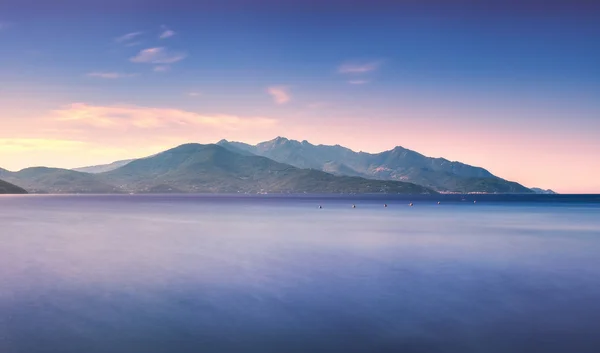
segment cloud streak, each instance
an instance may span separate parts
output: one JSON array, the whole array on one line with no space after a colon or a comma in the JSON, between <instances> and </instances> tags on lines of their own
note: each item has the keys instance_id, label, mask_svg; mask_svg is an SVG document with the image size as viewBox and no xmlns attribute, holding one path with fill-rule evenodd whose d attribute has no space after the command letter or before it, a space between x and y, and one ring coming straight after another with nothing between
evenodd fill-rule
<instances>
[{"instance_id":1,"label":"cloud streak","mask_svg":"<svg viewBox=\"0 0 600 353\"><path fill-rule=\"evenodd\" d=\"M125 43L130 41L134 39L143 34L143 32L137 31L139 32L134 32L128 33L122 36L115 38L115 42L120 43Z\"/></svg>"},{"instance_id":2,"label":"cloud streak","mask_svg":"<svg viewBox=\"0 0 600 353\"><path fill-rule=\"evenodd\" d=\"M291 95L289 92L288 88L284 86L272 86L267 88L267 93L271 95L275 103L280 105L288 103L291 99Z\"/></svg>"},{"instance_id":3,"label":"cloud streak","mask_svg":"<svg viewBox=\"0 0 600 353\"><path fill-rule=\"evenodd\" d=\"M209 127L227 130L240 130L255 127L270 127L278 122L274 119L259 117L244 117L222 114L210 115L170 108L154 108L131 105L103 106L90 105L85 103L74 103L61 109L53 111L50 117L54 121L82 127L90 127L102 129L128 130L133 129L147 130L168 128L185 130Z\"/></svg>"},{"instance_id":4,"label":"cloud streak","mask_svg":"<svg viewBox=\"0 0 600 353\"><path fill-rule=\"evenodd\" d=\"M380 66L382 62L376 61L370 61L372 62L353 63L349 63L343 64L338 68L338 72L344 74L359 74L371 72L377 70Z\"/></svg>"},{"instance_id":5,"label":"cloud streak","mask_svg":"<svg viewBox=\"0 0 600 353\"><path fill-rule=\"evenodd\" d=\"M163 30L159 37L159 39L164 39L169 38L175 35L177 33L169 29L165 26L161 26L162 30Z\"/></svg>"},{"instance_id":6,"label":"cloud streak","mask_svg":"<svg viewBox=\"0 0 600 353\"><path fill-rule=\"evenodd\" d=\"M130 61L134 63L166 64L170 64L175 63L182 60L186 58L186 54L179 52L172 52L163 47L156 47L142 50L135 56L130 58Z\"/></svg>"},{"instance_id":7,"label":"cloud streak","mask_svg":"<svg viewBox=\"0 0 600 353\"><path fill-rule=\"evenodd\" d=\"M126 74L114 72L90 72L85 76L92 77L106 79L111 79L128 78L137 76L137 74Z\"/></svg>"}]
</instances>

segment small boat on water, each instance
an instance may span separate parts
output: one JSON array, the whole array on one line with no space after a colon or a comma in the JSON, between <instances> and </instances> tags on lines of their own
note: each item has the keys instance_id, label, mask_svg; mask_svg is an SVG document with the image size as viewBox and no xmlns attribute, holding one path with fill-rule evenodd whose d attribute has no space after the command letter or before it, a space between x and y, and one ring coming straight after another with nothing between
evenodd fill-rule
<instances>
[{"instance_id":1,"label":"small boat on water","mask_svg":"<svg viewBox=\"0 0 600 353\"><path fill-rule=\"evenodd\" d=\"M412 208L413 204L412 202L408 204L410 205L408 206L411 206Z\"/></svg>"},{"instance_id":2,"label":"small boat on water","mask_svg":"<svg viewBox=\"0 0 600 353\"><path fill-rule=\"evenodd\" d=\"M389 206L386 204L384 204L384 208L387 208Z\"/></svg>"},{"instance_id":3,"label":"small boat on water","mask_svg":"<svg viewBox=\"0 0 600 353\"><path fill-rule=\"evenodd\" d=\"M353 203L352 208L356 208L356 204L355 206Z\"/></svg>"}]
</instances>

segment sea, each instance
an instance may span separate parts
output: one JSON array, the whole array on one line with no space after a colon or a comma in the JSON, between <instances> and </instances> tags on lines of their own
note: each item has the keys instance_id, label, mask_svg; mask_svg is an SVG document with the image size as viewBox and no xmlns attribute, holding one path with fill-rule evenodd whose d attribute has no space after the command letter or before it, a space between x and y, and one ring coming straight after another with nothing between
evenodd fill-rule
<instances>
[{"instance_id":1,"label":"sea","mask_svg":"<svg viewBox=\"0 0 600 353\"><path fill-rule=\"evenodd\" d=\"M600 352L600 195L452 195L430 196L356 195L330 196L306 195L70 195L0 196L0 353L247 353L394 352L507 353Z\"/></svg>"}]
</instances>

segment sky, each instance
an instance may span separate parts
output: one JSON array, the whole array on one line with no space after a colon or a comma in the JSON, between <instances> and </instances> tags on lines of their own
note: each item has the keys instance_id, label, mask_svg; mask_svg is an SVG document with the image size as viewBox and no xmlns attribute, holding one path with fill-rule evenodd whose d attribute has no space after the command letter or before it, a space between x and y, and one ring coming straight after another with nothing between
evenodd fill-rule
<instances>
[{"instance_id":1,"label":"sky","mask_svg":"<svg viewBox=\"0 0 600 353\"><path fill-rule=\"evenodd\" d=\"M67 168L79 167L150 155L186 142L213 143L223 139L255 143L281 136L321 144L339 144L358 151L379 152L399 145L433 157L441 157L483 167L503 178L564 193L600 193L600 5L590 1L436 1L330 0L316 1L234 0L230 1L134 0L76 1L0 0L0 168L15 170L38 165Z\"/></svg>"}]
</instances>

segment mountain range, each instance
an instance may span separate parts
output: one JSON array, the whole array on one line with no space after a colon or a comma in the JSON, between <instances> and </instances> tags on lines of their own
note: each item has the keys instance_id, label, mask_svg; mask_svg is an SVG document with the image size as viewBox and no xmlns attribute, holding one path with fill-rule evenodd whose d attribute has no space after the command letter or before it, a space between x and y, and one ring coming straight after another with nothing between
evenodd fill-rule
<instances>
[{"instance_id":1,"label":"mountain range","mask_svg":"<svg viewBox=\"0 0 600 353\"><path fill-rule=\"evenodd\" d=\"M215 145L187 144L145 158L116 161L110 164L77 168L72 170L41 167L28 168L15 173L0 169L0 178L34 193L266 193L499 193L528 193L541 192L501 178L482 168L440 158L432 158L399 146L380 153L357 152L339 145L314 145L306 141L297 141L279 137L272 140L253 145L240 142L220 141Z\"/></svg>"},{"instance_id":2,"label":"mountain range","mask_svg":"<svg viewBox=\"0 0 600 353\"><path fill-rule=\"evenodd\" d=\"M278 137L272 140L253 145L223 140L216 143L236 153L248 153L265 157L300 168L309 168L321 170L336 175L354 176L380 180L393 180L413 183L427 187L440 192L475 193L533 193L531 190L515 182L505 180L494 175L485 169L458 162L453 162L443 158L431 158L399 146L394 149L375 154L362 152L356 152L342 146L314 145L306 141L299 142L282 137Z\"/></svg>"},{"instance_id":3,"label":"mountain range","mask_svg":"<svg viewBox=\"0 0 600 353\"><path fill-rule=\"evenodd\" d=\"M433 190L419 185L399 181L373 180L352 176L338 176L315 169L303 169L277 162L268 158L245 153L237 153L218 145L185 144L152 156L131 161L114 169L95 174L63 169L39 167L25 169L18 172L0 170L0 178L20 186L34 193L389 193L412 194L436 194Z\"/></svg>"}]
</instances>

